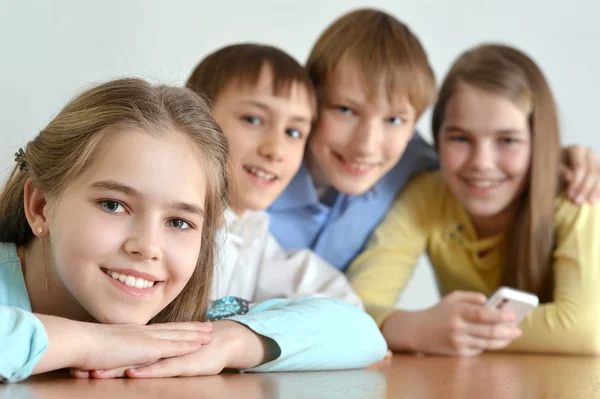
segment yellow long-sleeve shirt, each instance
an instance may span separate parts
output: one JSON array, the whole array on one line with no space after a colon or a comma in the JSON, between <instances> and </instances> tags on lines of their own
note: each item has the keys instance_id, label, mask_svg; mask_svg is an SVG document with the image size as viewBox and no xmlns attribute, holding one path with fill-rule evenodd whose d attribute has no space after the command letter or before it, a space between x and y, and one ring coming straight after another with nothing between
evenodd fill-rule
<instances>
[{"instance_id":1,"label":"yellow long-sleeve shirt","mask_svg":"<svg viewBox=\"0 0 600 399\"><path fill-rule=\"evenodd\" d=\"M383 221L373 234L364 252L355 259L348 270L349 279L370 313L380 325L388 317L410 277L420 256L426 252L434 268L442 295L458 290L478 291L488 296L499 286L505 257L506 243L503 234L480 240L465 210L444 183L441 172L426 172L413 179L391 208ZM552 302L540 305L520 325L523 335L509 346L508 350L555 353L600 354L600 203L577 206L561 195L556 201L555 212L556 247L553 253L553 263L555 283Z\"/></svg>"}]
</instances>

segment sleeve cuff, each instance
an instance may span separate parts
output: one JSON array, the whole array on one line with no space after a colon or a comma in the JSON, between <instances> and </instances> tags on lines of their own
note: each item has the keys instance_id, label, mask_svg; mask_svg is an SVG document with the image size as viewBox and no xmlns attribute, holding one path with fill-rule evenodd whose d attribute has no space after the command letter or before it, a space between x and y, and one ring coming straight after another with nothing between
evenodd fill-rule
<instances>
[{"instance_id":1,"label":"sleeve cuff","mask_svg":"<svg viewBox=\"0 0 600 399\"><path fill-rule=\"evenodd\" d=\"M48 338L43 325L39 319L32 313L18 308L0 306L0 352L3 354L0 357L0 381L15 382L28 378L48 346Z\"/></svg>"}]
</instances>

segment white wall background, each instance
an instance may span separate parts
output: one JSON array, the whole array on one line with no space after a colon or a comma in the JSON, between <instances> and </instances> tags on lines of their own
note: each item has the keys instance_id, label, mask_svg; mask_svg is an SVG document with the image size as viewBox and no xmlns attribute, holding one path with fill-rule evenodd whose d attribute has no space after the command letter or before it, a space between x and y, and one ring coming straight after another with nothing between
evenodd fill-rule
<instances>
[{"instance_id":1,"label":"white wall background","mask_svg":"<svg viewBox=\"0 0 600 399\"><path fill-rule=\"evenodd\" d=\"M84 86L115 77L134 75L165 83L181 84L203 56L221 46L242 41L265 42L281 47L303 62L317 36L334 19L346 11L363 6L380 8L407 22L422 40L439 79L443 76L453 59L467 47L485 41L499 41L515 45L526 51L542 66L554 90L561 112L564 143L582 143L600 152L600 127L595 123L600 87L600 3L596 0L417 0L297 0L293 1L275 0L153 0L106 0L99 2L72 0L0 0L0 176L2 180L13 165L14 152L37 133L69 99ZM408 290L401 299L401 304L413 310L435 303L437 296L430 269L424 265L419 267ZM420 122L420 129L429 137L429 113Z\"/></svg>"}]
</instances>

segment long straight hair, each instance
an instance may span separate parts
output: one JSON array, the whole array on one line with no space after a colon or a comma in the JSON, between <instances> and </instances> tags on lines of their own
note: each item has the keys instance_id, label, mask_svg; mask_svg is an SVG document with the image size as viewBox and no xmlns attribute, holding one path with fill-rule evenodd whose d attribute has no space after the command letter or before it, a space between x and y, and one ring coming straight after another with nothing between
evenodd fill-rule
<instances>
[{"instance_id":1,"label":"long straight hair","mask_svg":"<svg viewBox=\"0 0 600 399\"><path fill-rule=\"evenodd\" d=\"M503 277L503 284L516 288L536 293L542 302L551 301L554 284L553 279L552 254L555 244L554 221L555 207L554 203L559 187L558 173L560 148L559 130L556 105L547 81L538 66L524 53L508 46L488 44L479 46L464 53L456 60L441 86L432 117L432 131L435 143L439 146L439 136L448 103L457 87L467 84L505 97L522 109L528 116L532 145L528 185L518 200L518 212L508 236L508 245Z\"/></svg>"},{"instance_id":2,"label":"long straight hair","mask_svg":"<svg viewBox=\"0 0 600 399\"><path fill-rule=\"evenodd\" d=\"M184 88L164 86L154 86L140 79L120 79L99 85L84 92L71 101L35 138L26 145L23 155L25 162L16 164L0 196L0 242L11 242L18 246L27 244L35 238L24 213L24 184L30 177L35 185L51 196L58 197L89 166L97 154L96 150L104 135L108 130L120 127L140 128L149 134L166 135L174 131L187 136L195 145L205 167L207 186L200 252L195 270L181 293L164 309L153 318L151 322L202 320L205 315L212 282L214 258L214 245L216 232L220 225L228 196L227 160L228 144L219 127L211 116L206 102L191 90Z\"/></svg>"}]
</instances>

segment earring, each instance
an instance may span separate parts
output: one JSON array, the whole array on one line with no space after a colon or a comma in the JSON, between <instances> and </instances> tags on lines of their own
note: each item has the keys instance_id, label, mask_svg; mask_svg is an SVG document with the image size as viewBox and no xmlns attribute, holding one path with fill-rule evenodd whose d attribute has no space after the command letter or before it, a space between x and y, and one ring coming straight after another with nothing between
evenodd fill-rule
<instances>
[{"instance_id":1,"label":"earring","mask_svg":"<svg viewBox=\"0 0 600 399\"><path fill-rule=\"evenodd\" d=\"M44 263L44 268L45 284L45 288L47 292L48 290L48 285L47 266L47 258L45 244L45 237L42 237L42 244ZM42 227L38 227L38 232L43 231L43 229Z\"/></svg>"},{"instance_id":2,"label":"earring","mask_svg":"<svg viewBox=\"0 0 600 399\"><path fill-rule=\"evenodd\" d=\"M36 232L39 234L43 233L44 230L43 227L39 226L38 228L37 226Z\"/></svg>"}]
</instances>

